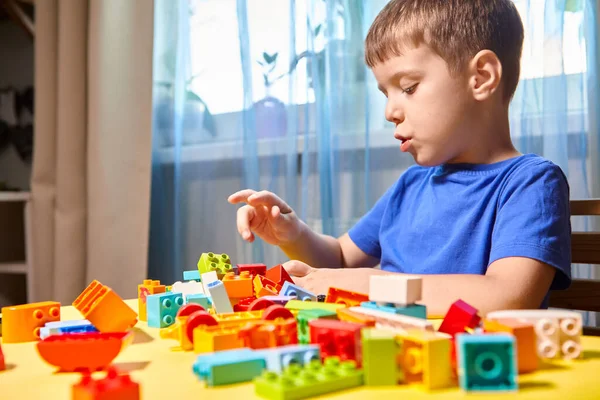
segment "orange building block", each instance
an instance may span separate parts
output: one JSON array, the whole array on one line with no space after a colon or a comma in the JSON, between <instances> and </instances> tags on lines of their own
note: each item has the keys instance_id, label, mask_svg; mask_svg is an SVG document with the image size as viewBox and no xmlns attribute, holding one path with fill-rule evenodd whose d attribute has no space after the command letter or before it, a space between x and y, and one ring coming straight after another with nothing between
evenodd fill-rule
<instances>
[{"instance_id":1,"label":"orange building block","mask_svg":"<svg viewBox=\"0 0 600 400\"><path fill-rule=\"evenodd\" d=\"M259 349L277 347L289 345L298 344L297 329L297 323L295 319L288 319L277 321L254 321L243 326L240 330L238 336L244 340L244 347L255 349Z\"/></svg>"},{"instance_id":2,"label":"orange building block","mask_svg":"<svg viewBox=\"0 0 600 400\"><path fill-rule=\"evenodd\" d=\"M21 305L4 307L1 309L2 315L2 337L3 343L14 343L34 341L40 340L40 329L48 322L60 321L60 302L48 301Z\"/></svg>"},{"instance_id":3,"label":"orange building block","mask_svg":"<svg viewBox=\"0 0 600 400\"><path fill-rule=\"evenodd\" d=\"M226 273L222 280L224 286L230 299L241 299L251 297L253 296L253 288L251 275L249 271L244 271L237 275L233 272Z\"/></svg>"},{"instance_id":4,"label":"orange building block","mask_svg":"<svg viewBox=\"0 0 600 400\"><path fill-rule=\"evenodd\" d=\"M285 269L281 264L274 266L266 272L266 277L280 286L282 286L287 281L294 284L294 282Z\"/></svg>"},{"instance_id":5,"label":"orange building block","mask_svg":"<svg viewBox=\"0 0 600 400\"><path fill-rule=\"evenodd\" d=\"M334 287L330 287L327 294L325 301L327 303L344 304L348 307L360 306L362 302L368 302L369 298L368 294L358 293L336 288Z\"/></svg>"},{"instance_id":6,"label":"orange building block","mask_svg":"<svg viewBox=\"0 0 600 400\"><path fill-rule=\"evenodd\" d=\"M95 279L73 302L74 307L101 332L123 332L133 327L137 322L137 314L112 290Z\"/></svg>"},{"instance_id":7,"label":"orange building block","mask_svg":"<svg viewBox=\"0 0 600 400\"><path fill-rule=\"evenodd\" d=\"M253 280L254 292L256 297L270 296L272 295L277 296L282 288L281 286L269 279L265 277L260 275L256 275Z\"/></svg>"},{"instance_id":8,"label":"orange building block","mask_svg":"<svg viewBox=\"0 0 600 400\"><path fill-rule=\"evenodd\" d=\"M499 319L497 320L484 320L484 332L504 332L512 334L516 339L517 357L518 371L520 374L534 371L538 369L539 363L539 359L537 353L536 339L537 339L533 323L524 322L514 319Z\"/></svg>"},{"instance_id":9,"label":"orange building block","mask_svg":"<svg viewBox=\"0 0 600 400\"><path fill-rule=\"evenodd\" d=\"M148 279L143 281L144 284L138 285L138 313L140 321L147 321L147 317L146 298L148 295L152 295L166 292L166 285L161 285L159 280L150 280Z\"/></svg>"}]
</instances>

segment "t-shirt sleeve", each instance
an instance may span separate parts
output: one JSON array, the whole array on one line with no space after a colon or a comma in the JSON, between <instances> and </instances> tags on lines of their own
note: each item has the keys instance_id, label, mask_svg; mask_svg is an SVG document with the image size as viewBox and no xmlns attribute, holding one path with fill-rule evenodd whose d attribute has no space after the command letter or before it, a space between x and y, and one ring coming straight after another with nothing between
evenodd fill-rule
<instances>
[{"instance_id":1,"label":"t-shirt sleeve","mask_svg":"<svg viewBox=\"0 0 600 400\"><path fill-rule=\"evenodd\" d=\"M377 258L381 258L381 249L379 235L383 216L393 194L396 190L398 182L390 187L376 203L348 232L350 238L362 251L371 256Z\"/></svg>"},{"instance_id":2,"label":"t-shirt sleeve","mask_svg":"<svg viewBox=\"0 0 600 400\"><path fill-rule=\"evenodd\" d=\"M571 230L568 182L561 169L548 160L537 164L524 166L507 182L500 197L494 230L492 236L492 244L489 264L499 259L509 257L523 257L535 259L555 267L557 271L551 289L565 289L571 284Z\"/></svg>"}]
</instances>

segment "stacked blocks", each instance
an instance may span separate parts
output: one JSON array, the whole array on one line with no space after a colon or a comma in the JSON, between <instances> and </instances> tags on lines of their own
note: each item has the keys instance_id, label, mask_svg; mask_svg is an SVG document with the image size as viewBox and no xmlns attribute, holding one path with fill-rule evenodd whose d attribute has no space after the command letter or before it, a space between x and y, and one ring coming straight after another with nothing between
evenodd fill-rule
<instances>
[{"instance_id":1,"label":"stacked blocks","mask_svg":"<svg viewBox=\"0 0 600 400\"><path fill-rule=\"evenodd\" d=\"M422 299L422 279L419 277L395 275L377 275L371 277L370 281L368 301L361 302L360 306L366 308L424 319L428 318L425 305L415 304Z\"/></svg>"},{"instance_id":2,"label":"stacked blocks","mask_svg":"<svg viewBox=\"0 0 600 400\"><path fill-rule=\"evenodd\" d=\"M4 307L1 309L2 315L2 339L3 343L16 343L34 341L40 340L40 330L48 322L60 321L60 303L49 301L21 305Z\"/></svg>"},{"instance_id":3,"label":"stacked blocks","mask_svg":"<svg viewBox=\"0 0 600 400\"><path fill-rule=\"evenodd\" d=\"M156 328L164 328L174 324L178 310L184 305L184 301L182 295L177 293L163 293L159 294L153 295L147 297L147 306L148 326Z\"/></svg>"}]
</instances>

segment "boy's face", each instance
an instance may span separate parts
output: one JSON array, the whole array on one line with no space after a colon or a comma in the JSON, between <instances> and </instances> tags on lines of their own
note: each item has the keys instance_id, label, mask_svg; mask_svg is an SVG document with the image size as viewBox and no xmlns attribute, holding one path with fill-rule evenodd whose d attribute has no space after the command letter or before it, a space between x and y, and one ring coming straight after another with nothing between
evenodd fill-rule
<instances>
[{"instance_id":1,"label":"boy's face","mask_svg":"<svg viewBox=\"0 0 600 400\"><path fill-rule=\"evenodd\" d=\"M415 48L407 48L402 56L395 56L383 63L375 65L372 69L380 89L388 98L385 113L386 119L396 125L395 137L402 142L401 151L411 153L418 165L431 166L455 162L466 162L468 144L475 139L475 131L473 110L475 101L469 88L469 80L466 73L452 77L445 61L425 44Z\"/></svg>"}]
</instances>

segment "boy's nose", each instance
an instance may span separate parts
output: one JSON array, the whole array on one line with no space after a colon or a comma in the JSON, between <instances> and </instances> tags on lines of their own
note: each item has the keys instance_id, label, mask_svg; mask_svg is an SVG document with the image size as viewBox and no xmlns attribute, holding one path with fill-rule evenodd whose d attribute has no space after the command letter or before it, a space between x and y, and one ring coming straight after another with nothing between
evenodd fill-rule
<instances>
[{"instance_id":1,"label":"boy's nose","mask_svg":"<svg viewBox=\"0 0 600 400\"><path fill-rule=\"evenodd\" d=\"M402 109L398 105L393 103L393 102L388 100L385 111L385 116L388 121L393 123L397 125L402 123L404 120L404 113Z\"/></svg>"}]
</instances>

